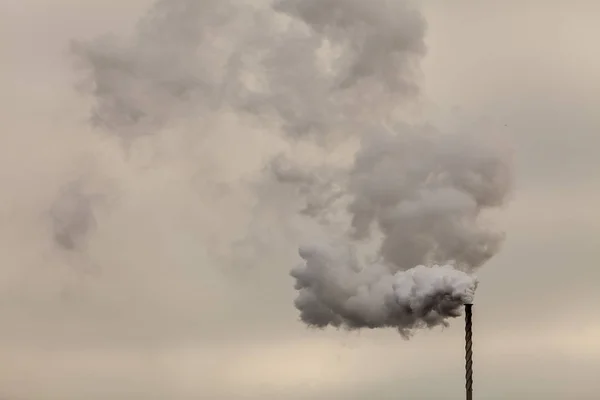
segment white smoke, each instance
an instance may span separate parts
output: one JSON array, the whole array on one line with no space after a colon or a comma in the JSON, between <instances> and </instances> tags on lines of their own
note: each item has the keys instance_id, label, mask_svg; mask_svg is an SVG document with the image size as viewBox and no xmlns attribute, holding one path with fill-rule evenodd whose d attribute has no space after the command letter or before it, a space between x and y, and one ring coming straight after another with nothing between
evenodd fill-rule
<instances>
[{"instance_id":1,"label":"white smoke","mask_svg":"<svg viewBox=\"0 0 600 400\"><path fill-rule=\"evenodd\" d=\"M418 63L425 53L425 22L411 2L402 0L282 0L272 1L186 0L160 0L138 26L132 39L107 38L73 44L73 51L87 75L81 87L93 96L92 124L121 140L127 150L149 137L155 145L175 146L171 153L187 169L185 177L203 177L193 182L213 200L224 193L232 196L255 189L251 211L230 208L226 213L252 215L253 222L239 216L235 232L244 231L249 243L275 243L260 237L267 230L285 232L296 213L321 225L319 236L330 242L302 248L300 252L306 263L292 271L299 293L296 305L304 322L313 326L394 327L407 336L413 328L445 324L447 317L457 316L461 305L472 298L477 279L469 275L497 252L504 236L483 223L484 210L502 205L510 186L510 169L499 147L478 134L444 134L431 127L399 123L405 105L419 99ZM86 204L73 207L61 224L61 240L70 246L76 236L89 235L93 212ZM357 254L362 245L375 242L381 238L378 253L364 262ZM236 170L230 164L240 154L247 162Z\"/></svg>"},{"instance_id":2,"label":"white smoke","mask_svg":"<svg viewBox=\"0 0 600 400\"><path fill-rule=\"evenodd\" d=\"M350 248L330 248L306 247L300 249L300 255L307 263L292 271L292 275L297 281L296 288L301 291L294 304L300 309L303 321L312 326L321 327L332 325L337 327L344 326L351 329L365 328L394 327L405 337L409 336L412 328L445 324L445 317L460 315L457 308L472 300L477 284L476 279L448 265L417 266L406 271L400 271L392 274L386 266L377 263L362 265Z\"/></svg>"},{"instance_id":3,"label":"white smoke","mask_svg":"<svg viewBox=\"0 0 600 400\"><path fill-rule=\"evenodd\" d=\"M296 303L303 321L312 326L342 326L351 329L361 328L394 327L405 336L409 336L413 328L448 324L445 318L458 316L461 305L473 300L477 279L470 275L498 251L504 235L486 225L481 214L488 208L501 205L510 189L510 169L501 147L472 135L442 134L430 127L416 127L400 124L393 133L384 131L368 137L357 155L353 168L348 172L349 183L345 194L350 198L348 210L352 218L346 244L331 247L301 248L300 255L306 262L292 271L299 294ZM382 237L376 261L361 263L353 241L363 241L370 238L374 231Z\"/></svg>"}]
</instances>

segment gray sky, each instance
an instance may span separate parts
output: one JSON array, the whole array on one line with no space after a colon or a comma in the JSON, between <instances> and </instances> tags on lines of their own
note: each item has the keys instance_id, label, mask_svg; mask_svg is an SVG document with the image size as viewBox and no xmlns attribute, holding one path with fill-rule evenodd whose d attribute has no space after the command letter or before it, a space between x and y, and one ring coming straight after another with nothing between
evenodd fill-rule
<instances>
[{"instance_id":1,"label":"gray sky","mask_svg":"<svg viewBox=\"0 0 600 400\"><path fill-rule=\"evenodd\" d=\"M218 185L205 178L208 173L224 177L235 175L253 161L233 162L249 155L235 148L237 132L233 128L217 138L209 137L206 150L181 156L176 143L165 142L161 168L154 168L144 147L127 160L110 139L92 133L86 121L89 103L73 90L77 76L66 47L71 38L92 38L108 32L128 32L152 2L148 1L9 0L0 4L0 102L3 130L0 139L0 186L4 191L0 209L0 237L4 245L0 260L0 314L4 318L0 335L0 395L17 399L127 399L136 398L177 399L337 399L463 399L463 349L461 320L454 321L450 329L422 332L409 342L388 331L354 333L309 331L298 322L287 261L293 260L296 243L272 243L277 249L264 262L237 263L228 246L240 220L248 217L248 199L231 189L222 201ZM477 399L596 399L600 386L594 372L600 370L600 293L597 289L600 223L600 160L598 156L600 117L595 107L600 90L600 57L595 52L600 4L590 1L427 1L421 7L429 25L427 36L429 52L423 64L426 112L441 118L455 112L504 130L515 151L517 186L513 200L496 218L508 233L504 249L481 270L475 312L475 388ZM101 222L83 254L62 254L50 246L43 213L66 181L77 178L81 171L90 171L92 190L115 194L107 200L113 212L99 215ZM200 127L181 126L173 129L208 129L228 122L210 121ZM228 162L211 156L227 150L235 153ZM257 134L246 146L268 147Z\"/></svg>"}]
</instances>

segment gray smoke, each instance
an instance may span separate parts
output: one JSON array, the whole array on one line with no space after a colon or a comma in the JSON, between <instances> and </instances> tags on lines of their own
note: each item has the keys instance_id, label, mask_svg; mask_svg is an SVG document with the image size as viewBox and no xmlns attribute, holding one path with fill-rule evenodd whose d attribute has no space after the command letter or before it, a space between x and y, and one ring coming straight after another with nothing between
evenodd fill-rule
<instances>
[{"instance_id":1,"label":"gray smoke","mask_svg":"<svg viewBox=\"0 0 600 400\"><path fill-rule=\"evenodd\" d=\"M425 25L424 20L418 12L410 7L410 3L405 1L388 1L382 0L366 2L358 0L341 1L337 0L278 0L274 7L302 20L317 33L334 42L344 44L345 50L336 61L341 67L337 75L337 87L348 88L357 84L362 80L373 80L382 89L404 94L415 94L419 89L410 73L415 55L423 55L425 51L424 41Z\"/></svg>"},{"instance_id":2,"label":"gray smoke","mask_svg":"<svg viewBox=\"0 0 600 400\"><path fill-rule=\"evenodd\" d=\"M269 2L170 0L158 2L138 26L135 36L127 40L107 37L89 42L74 42L72 48L80 66L88 72L81 86L94 96L95 104L91 117L93 124L129 142L140 136L150 135L184 117L226 111L252 116L273 129L282 128L287 135L294 136L316 133L331 135L382 108L388 111L391 101L402 101L417 93L415 60L425 53L424 36L425 24L421 16L404 1L377 0L366 3L359 1L276 1L272 6Z\"/></svg>"},{"instance_id":3,"label":"gray smoke","mask_svg":"<svg viewBox=\"0 0 600 400\"><path fill-rule=\"evenodd\" d=\"M380 253L383 260L395 266L400 270L406 270L421 263L443 263L449 261L456 262L458 266L470 271L480 266L497 252L504 235L481 223L479 217L485 209L502 205L511 187L511 172L506 159L497 144L482 142L482 135L469 135L461 133L443 134L431 127L414 127L401 124L396 127L395 132L372 136L367 139L357 157L351 175L350 192L352 199L349 209L352 219L353 234L358 238L366 238L374 223L384 235Z\"/></svg>"},{"instance_id":4,"label":"gray smoke","mask_svg":"<svg viewBox=\"0 0 600 400\"><path fill-rule=\"evenodd\" d=\"M73 43L73 53L87 73L82 86L93 97L92 123L132 147L142 138L155 138L159 144L171 133L194 125L194 130L186 133L185 152L201 142L203 157L222 167L236 158L235 149L255 140L262 152L245 169L227 174L223 170L206 166L202 190L213 184L234 194L236 186L256 189L254 219L274 222L267 230L285 230L295 212L318 223L326 242L301 248L300 254L306 263L292 270L299 293L296 303L304 322L312 326L394 327L407 336L415 327L445 324L447 318L457 316L461 305L472 299L477 280L470 274L498 251L504 235L488 227L482 219L485 210L502 205L510 187L510 168L500 147L480 134L443 133L424 125L401 123L405 105L419 99L419 61L425 54L425 21L409 0L313 0L231 1L159 0L129 39L110 38ZM62 228L62 242L69 244L88 229L89 219L72 217L71 229ZM367 258L362 252L377 242L379 251ZM220 127L226 121L236 127L235 135ZM262 235L250 222L246 236ZM262 218L276 208L274 220ZM72 207L86 216L86 206Z\"/></svg>"}]
</instances>

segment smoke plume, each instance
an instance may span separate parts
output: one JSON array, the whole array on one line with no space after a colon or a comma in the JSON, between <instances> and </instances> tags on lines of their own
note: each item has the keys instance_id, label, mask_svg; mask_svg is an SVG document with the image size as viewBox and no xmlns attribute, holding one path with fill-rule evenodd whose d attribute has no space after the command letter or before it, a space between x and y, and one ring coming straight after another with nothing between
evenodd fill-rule
<instances>
[{"instance_id":1,"label":"smoke plume","mask_svg":"<svg viewBox=\"0 0 600 400\"><path fill-rule=\"evenodd\" d=\"M394 327L407 336L413 328L445 324L448 317L458 316L461 305L472 300L477 281L471 274L498 251L504 235L488 226L483 219L485 210L502 205L510 188L510 167L498 144L481 133L444 133L427 124L402 122L408 104L419 102L419 61L425 54L426 22L411 2L402 0L317 0L235 1L160 0L139 24L132 38L110 37L72 44L73 53L86 74L81 86L93 99L91 123L101 131L115 137L130 151L150 142L159 162L151 168L185 171L179 178L203 194L204 204L231 205L224 213L237 216L235 228L223 235L215 222L207 240L222 239L213 250L220 258L240 240L251 245L270 243L272 251L279 236L296 240L311 234L318 243L300 248L300 256L306 262L292 271L299 293L295 304L308 326L360 328ZM71 210L69 224L56 227L55 241L70 249L91 227L93 214L83 197Z\"/></svg>"},{"instance_id":2,"label":"smoke plume","mask_svg":"<svg viewBox=\"0 0 600 400\"><path fill-rule=\"evenodd\" d=\"M351 217L347 241L333 245L301 248L300 255L306 262L292 271L299 294L295 303L307 325L322 327L330 325L352 329L361 328L393 327L408 337L414 328L447 324L446 318L460 316L459 307L473 299L477 281L471 274L497 252L504 237L502 233L491 228L481 218L486 209L502 205L510 188L510 170L503 153L497 145L480 141L482 137L460 134L442 134L431 128L399 125L393 133L384 131L366 138L350 172L345 194L350 198L347 209ZM365 262L358 256L355 241L365 241L375 234L381 239L377 256Z\"/></svg>"},{"instance_id":3,"label":"smoke plume","mask_svg":"<svg viewBox=\"0 0 600 400\"><path fill-rule=\"evenodd\" d=\"M498 144L481 134L441 133L432 127L395 123L393 129L386 128L385 121L372 118L373 129L365 129L360 149L342 184L346 186L320 202L322 208L329 208L335 200L346 197L351 221L346 242L332 246L301 247L300 255L306 262L292 271L299 294L295 303L305 324L320 327L330 325L352 329L361 328L393 327L407 337L415 327L445 325L447 317L457 317L462 305L472 300L478 280L470 274L498 252L504 235L486 225L481 216L484 210L502 205L511 187L511 172L506 155ZM413 92L417 87L411 75L397 66L415 60L422 52L423 27L420 16L401 2L373 4L361 2L322 1L284 1L279 4L290 8L315 31L333 37L340 31L349 38L365 34L358 42L360 50L351 54L350 75L341 77L341 88L351 87L367 76L372 79L368 84L373 93L378 84L399 96ZM374 231L381 236L378 255L365 263L357 256L354 241L366 241ZM287 175L287 182L295 178L301 188L318 179L297 173ZM392 118L394 109L391 105L386 116ZM314 209L313 203L308 202L307 209ZM328 193L320 187L320 193Z\"/></svg>"}]
</instances>

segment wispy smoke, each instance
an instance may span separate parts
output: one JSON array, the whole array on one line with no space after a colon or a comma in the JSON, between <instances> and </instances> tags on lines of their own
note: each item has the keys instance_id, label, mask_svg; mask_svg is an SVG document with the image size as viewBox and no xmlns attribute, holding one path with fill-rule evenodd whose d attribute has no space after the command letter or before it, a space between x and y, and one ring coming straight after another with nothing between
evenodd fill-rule
<instances>
[{"instance_id":1,"label":"wispy smoke","mask_svg":"<svg viewBox=\"0 0 600 400\"><path fill-rule=\"evenodd\" d=\"M55 244L64 250L69 251L81 250L89 234L96 226L97 222L94 213L94 205L100 200L100 196L87 192L84 181L85 180L79 179L66 185L61 191L58 197L50 209L49 215Z\"/></svg>"},{"instance_id":2,"label":"wispy smoke","mask_svg":"<svg viewBox=\"0 0 600 400\"><path fill-rule=\"evenodd\" d=\"M469 275L497 252L504 236L481 221L484 210L502 205L510 186L510 169L499 147L478 134L441 133L432 127L399 123L403 105L419 98L419 61L425 54L425 20L410 2L401 0L279 0L272 2L160 0L128 40L110 38L73 45L74 54L88 73L83 85L94 98L92 122L130 147L143 137L161 137L195 119L209 126L185 134L193 146L202 143L205 157L222 167L203 177L204 189L215 183L230 189L251 182L257 204L251 211L257 221L266 209L277 208L277 216L298 214L317 221L329 242L301 248L299 252L305 263L292 271L299 293L296 304L306 324L322 327L329 325L356 328L394 327L407 336L416 327L440 325L459 313L460 306L473 296L477 280ZM78 199L67 225L57 227L56 241L72 249L93 223L84 197ZM233 173L224 174L235 147L245 147L252 139L261 144L256 161ZM214 128L224 121L235 121L235 139L227 143L222 137L232 131ZM369 258L360 255L362 246L380 241L378 253ZM268 230L284 229L292 217L275 220ZM246 229L247 236L260 235L251 222ZM273 184L289 192L263 190ZM341 215L346 227L330 223ZM286 200L276 201L275 196L287 194ZM241 152L248 158L252 150Z\"/></svg>"}]
</instances>

